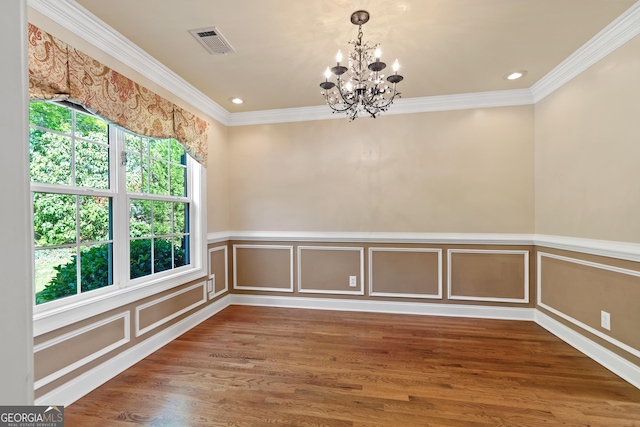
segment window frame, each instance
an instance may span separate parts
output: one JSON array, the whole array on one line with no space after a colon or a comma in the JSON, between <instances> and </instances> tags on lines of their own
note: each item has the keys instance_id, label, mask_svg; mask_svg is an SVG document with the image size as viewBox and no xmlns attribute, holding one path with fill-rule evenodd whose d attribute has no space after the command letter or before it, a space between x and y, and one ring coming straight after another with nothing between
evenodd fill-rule
<instances>
[{"instance_id":1,"label":"window frame","mask_svg":"<svg viewBox=\"0 0 640 427\"><path fill-rule=\"evenodd\" d=\"M34 192L73 194L109 197L112 202L112 224L111 237L113 244L113 284L101 288L36 305L34 296L33 304L34 322L34 333L38 335L117 308L135 301L202 278L206 275L206 169L186 153L186 166L187 194L190 206L189 212L190 264L130 280L129 275L129 207L130 199L145 198L144 194L128 193L126 186L126 166L122 164L122 154L126 149L124 135L126 131L109 123L109 189L100 190L86 187L70 187L66 189L62 185L45 184L30 182L31 199ZM31 218L31 232L33 236L34 221L32 201ZM35 289L35 280L29 284Z\"/></svg>"}]
</instances>

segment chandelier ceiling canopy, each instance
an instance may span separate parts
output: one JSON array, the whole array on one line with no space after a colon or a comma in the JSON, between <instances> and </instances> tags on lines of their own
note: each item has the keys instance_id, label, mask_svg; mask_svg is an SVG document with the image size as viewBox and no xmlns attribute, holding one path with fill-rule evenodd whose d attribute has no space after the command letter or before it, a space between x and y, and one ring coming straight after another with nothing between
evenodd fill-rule
<instances>
[{"instance_id":1,"label":"chandelier ceiling canopy","mask_svg":"<svg viewBox=\"0 0 640 427\"><path fill-rule=\"evenodd\" d=\"M381 61L381 50L379 44L371 46L362 41L362 25L368 22L370 16L367 11L359 10L351 14L351 22L358 27L357 39L348 42L353 45L353 50L348 54L346 66L341 63L343 59L340 49L336 56L336 66L325 70L325 81L320 84L325 101L334 112L344 112L351 122L361 114L367 114L374 118L380 113L388 110L395 98L400 98L400 94L396 89L396 84L403 80L403 76L398 74L399 66L397 58L393 65L393 73L386 78L382 71L386 68L386 64ZM334 75L336 82L329 80Z\"/></svg>"}]
</instances>

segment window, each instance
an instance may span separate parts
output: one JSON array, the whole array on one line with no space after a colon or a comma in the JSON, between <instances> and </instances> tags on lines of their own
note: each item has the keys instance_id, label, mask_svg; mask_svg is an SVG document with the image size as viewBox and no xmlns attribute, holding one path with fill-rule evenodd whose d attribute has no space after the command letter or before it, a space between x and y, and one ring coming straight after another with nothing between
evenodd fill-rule
<instances>
[{"instance_id":1,"label":"window","mask_svg":"<svg viewBox=\"0 0 640 427\"><path fill-rule=\"evenodd\" d=\"M30 107L30 168L33 202L36 305L71 297L76 300L89 292L93 295L147 282L194 268L191 255L194 249L192 224L195 211L192 170L200 167L189 158L181 144L172 139L157 139L138 136L110 125L101 119L69 107L47 102L31 102Z\"/></svg>"},{"instance_id":2,"label":"window","mask_svg":"<svg viewBox=\"0 0 640 427\"><path fill-rule=\"evenodd\" d=\"M129 203L130 219L129 224L130 278L134 279L189 264L189 206L187 178L186 153L183 147L173 139L152 139L126 133L124 138L126 142L127 178L127 191L129 195Z\"/></svg>"}]
</instances>

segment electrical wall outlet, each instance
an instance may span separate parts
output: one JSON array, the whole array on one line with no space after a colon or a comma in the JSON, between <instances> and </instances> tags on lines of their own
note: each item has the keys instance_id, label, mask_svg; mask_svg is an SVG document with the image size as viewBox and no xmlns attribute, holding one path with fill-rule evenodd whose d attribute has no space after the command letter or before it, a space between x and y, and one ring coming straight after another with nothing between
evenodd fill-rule
<instances>
[{"instance_id":1,"label":"electrical wall outlet","mask_svg":"<svg viewBox=\"0 0 640 427\"><path fill-rule=\"evenodd\" d=\"M207 283L207 290L208 292L212 292L213 290L213 280L208 280Z\"/></svg>"},{"instance_id":2,"label":"electrical wall outlet","mask_svg":"<svg viewBox=\"0 0 640 427\"><path fill-rule=\"evenodd\" d=\"M611 324L610 313L603 311L601 311L601 327L607 330L611 330Z\"/></svg>"},{"instance_id":3,"label":"electrical wall outlet","mask_svg":"<svg viewBox=\"0 0 640 427\"><path fill-rule=\"evenodd\" d=\"M357 287L357 276L349 276L349 286L352 287Z\"/></svg>"}]
</instances>

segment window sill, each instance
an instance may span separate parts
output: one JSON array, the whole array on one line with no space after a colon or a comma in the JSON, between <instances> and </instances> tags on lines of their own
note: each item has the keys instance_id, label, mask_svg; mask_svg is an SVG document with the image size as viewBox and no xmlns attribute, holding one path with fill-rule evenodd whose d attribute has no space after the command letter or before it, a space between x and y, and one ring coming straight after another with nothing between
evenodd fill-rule
<instances>
[{"instance_id":1,"label":"window sill","mask_svg":"<svg viewBox=\"0 0 640 427\"><path fill-rule=\"evenodd\" d=\"M35 337L60 328L118 308L142 299L190 282L205 278L207 272L205 268L195 268L133 286L111 290L111 292L104 292L92 297L49 309L44 309L34 314L33 330Z\"/></svg>"}]
</instances>

